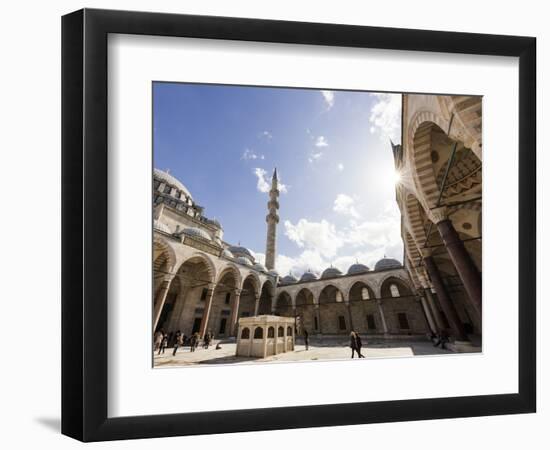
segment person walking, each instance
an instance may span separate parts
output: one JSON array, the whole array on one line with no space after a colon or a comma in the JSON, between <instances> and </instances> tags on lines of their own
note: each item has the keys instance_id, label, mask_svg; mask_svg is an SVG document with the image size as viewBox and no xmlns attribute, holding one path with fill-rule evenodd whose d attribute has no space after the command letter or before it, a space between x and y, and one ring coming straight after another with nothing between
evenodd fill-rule
<instances>
[{"instance_id":1,"label":"person walking","mask_svg":"<svg viewBox=\"0 0 550 450\"><path fill-rule=\"evenodd\" d=\"M361 340L359 336L356 332L352 330L350 334L350 346L352 350L352 354L351 356L352 360L354 358L355 352L357 352L358 358L364 358L364 357L361 353L361 348L362 344Z\"/></svg>"},{"instance_id":2,"label":"person walking","mask_svg":"<svg viewBox=\"0 0 550 450\"><path fill-rule=\"evenodd\" d=\"M164 334L162 330L159 330L155 332L154 337L154 352L158 351L160 349L162 341L164 337Z\"/></svg>"},{"instance_id":3,"label":"person walking","mask_svg":"<svg viewBox=\"0 0 550 450\"><path fill-rule=\"evenodd\" d=\"M306 329L304 327L304 338L306 352L309 348L309 335Z\"/></svg>"},{"instance_id":4,"label":"person walking","mask_svg":"<svg viewBox=\"0 0 550 450\"><path fill-rule=\"evenodd\" d=\"M164 334L160 347L158 353L158 355L166 353L165 352L165 350L168 344L168 335L166 334Z\"/></svg>"},{"instance_id":5,"label":"person walking","mask_svg":"<svg viewBox=\"0 0 550 450\"><path fill-rule=\"evenodd\" d=\"M173 356L175 356L177 351L180 346L183 346L183 336L179 330L178 330L175 335L175 339L173 351Z\"/></svg>"},{"instance_id":6,"label":"person walking","mask_svg":"<svg viewBox=\"0 0 550 450\"><path fill-rule=\"evenodd\" d=\"M190 338L190 352L194 352L195 351L196 343L196 333L194 334L192 334Z\"/></svg>"}]
</instances>

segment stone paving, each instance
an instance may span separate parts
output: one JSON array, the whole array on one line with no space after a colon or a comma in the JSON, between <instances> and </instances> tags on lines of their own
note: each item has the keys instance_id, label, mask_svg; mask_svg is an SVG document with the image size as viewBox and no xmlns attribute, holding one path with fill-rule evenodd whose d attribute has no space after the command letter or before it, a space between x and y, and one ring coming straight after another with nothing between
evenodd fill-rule
<instances>
[{"instance_id":1,"label":"stone paving","mask_svg":"<svg viewBox=\"0 0 550 450\"><path fill-rule=\"evenodd\" d=\"M304 344L297 343L293 352L283 353L265 358L236 357L236 342L220 342L221 349L215 350L216 340L213 345L206 349L199 346L194 353L187 347L179 348L175 356L172 355L172 348L167 348L164 354L154 356L154 367L171 367L204 364L241 364L294 361L336 360L349 359L351 355L351 350L348 345L340 343L312 343L306 352ZM387 340L367 344L362 349L362 353L368 358L407 357L422 355L430 355L453 354L453 352L435 347L429 341L403 341Z\"/></svg>"}]
</instances>

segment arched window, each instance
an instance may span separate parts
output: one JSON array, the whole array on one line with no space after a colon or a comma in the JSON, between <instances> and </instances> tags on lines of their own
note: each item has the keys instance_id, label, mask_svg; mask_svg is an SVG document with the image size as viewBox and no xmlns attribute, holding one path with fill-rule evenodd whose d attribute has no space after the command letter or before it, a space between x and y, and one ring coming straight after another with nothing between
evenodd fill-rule
<instances>
[{"instance_id":1,"label":"arched window","mask_svg":"<svg viewBox=\"0 0 550 450\"><path fill-rule=\"evenodd\" d=\"M263 338L263 328L259 327L257 327L254 332L254 339L259 339Z\"/></svg>"},{"instance_id":2,"label":"arched window","mask_svg":"<svg viewBox=\"0 0 550 450\"><path fill-rule=\"evenodd\" d=\"M342 302L343 300L343 296L341 292L339 291L337 291L336 296L336 301L338 302Z\"/></svg>"},{"instance_id":3,"label":"arched window","mask_svg":"<svg viewBox=\"0 0 550 450\"><path fill-rule=\"evenodd\" d=\"M284 327L280 326L278 328L278 337L284 337Z\"/></svg>"},{"instance_id":4,"label":"arched window","mask_svg":"<svg viewBox=\"0 0 550 450\"><path fill-rule=\"evenodd\" d=\"M269 327L268 330L268 336L266 337L270 338L274 338L275 334L275 330L274 327Z\"/></svg>"},{"instance_id":5,"label":"arched window","mask_svg":"<svg viewBox=\"0 0 550 450\"><path fill-rule=\"evenodd\" d=\"M368 300L370 297L368 289L369 288L363 287L361 291L361 298L364 300Z\"/></svg>"},{"instance_id":6,"label":"arched window","mask_svg":"<svg viewBox=\"0 0 550 450\"><path fill-rule=\"evenodd\" d=\"M250 333L250 332L249 328L243 328L241 334L241 339L249 339Z\"/></svg>"},{"instance_id":7,"label":"arched window","mask_svg":"<svg viewBox=\"0 0 550 450\"><path fill-rule=\"evenodd\" d=\"M287 327L287 336L292 336L292 329L291 327Z\"/></svg>"},{"instance_id":8,"label":"arched window","mask_svg":"<svg viewBox=\"0 0 550 450\"><path fill-rule=\"evenodd\" d=\"M399 290L396 284L391 284L390 287L391 296L394 297L399 297L400 295Z\"/></svg>"}]
</instances>

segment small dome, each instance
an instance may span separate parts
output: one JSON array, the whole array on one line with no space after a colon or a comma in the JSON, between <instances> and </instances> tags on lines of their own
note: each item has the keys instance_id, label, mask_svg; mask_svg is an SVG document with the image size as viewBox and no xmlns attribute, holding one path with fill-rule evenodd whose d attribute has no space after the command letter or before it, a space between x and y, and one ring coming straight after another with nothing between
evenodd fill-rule
<instances>
[{"instance_id":1,"label":"small dome","mask_svg":"<svg viewBox=\"0 0 550 450\"><path fill-rule=\"evenodd\" d=\"M246 248L241 246L231 246L227 249L236 257L244 257L248 259L252 264L255 260L253 256L250 251Z\"/></svg>"},{"instance_id":2,"label":"small dome","mask_svg":"<svg viewBox=\"0 0 550 450\"><path fill-rule=\"evenodd\" d=\"M277 271L275 270L271 270L267 273L270 275L277 278L278 276L279 278L279 275Z\"/></svg>"},{"instance_id":3,"label":"small dome","mask_svg":"<svg viewBox=\"0 0 550 450\"><path fill-rule=\"evenodd\" d=\"M172 233L167 225L163 223L158 220L154 220L153 227L153 228L157 230L168 234L172 234Z\"/></svg>"},{"instance_id":4,"label":"small dome","mask_svg":"<svg viewBox=\"0 0 550 450\"><path fill-rule=\"evenodd\" d=\"M263 265L259 263L255 263L253 266L253 268L261 272L267 272L267 269Z\"/></svg>"},{"instance_id":5,"label":"small dome","mask_svg":"<svg viewBox=\"0 0 550 450\"><path fill-rule=\"evenodd\" d=\"M233 259L234 257L234 256L231 251L227 250L229 249L224 249L222 253L222 255L223 257Z\"/></svg>"},{"instance_id":6,"label":"small dome","mask_svg":"<svg viewBox=\"0 0 550 450\"><path fill-rule=\"evenodd\" d=\"M248 258L241 256L239 257L237 257L236 261L241 264L251 266L252 264Z\"/></svg>"},{"instance_id":7,"label":"small dome","mask_svg":"<svg viewBox=\"0 0 550 450\"><path fill-rule=\"evenodd\" d=\"M183 230L182 233L186 235L207 240L211 240L210 236L206 231L199 228L193 227L188 227Z\"/></svg>"},{"instance_id":8,"label":"small dome","mask_svg":"<svg viewBox=\"0 0 550 450\"><path fill-rule=\"evenodd\" d=\"M375 268L376 271L397 268L401 268L402 266L400 262L392 258L383 258L376 263Z\"/></svg>"},{"instance_id":9,"label":"small dome","mask_svg":"<svg viewBox=\"0 0 550 450\"><path fill-rule=\"evenodd\" d=\"M350 266L347 272L348 275L351 275L365 273L371 270L365 265L358 263L357 263Z\"/></svg>"},{"instance_id":10,"label":"small dome","mask_svg":"<svg viewBox=\"0 0 550 450\"><path fill-rule=\"evenodd\" d=\"M188 189L177 179L168 173L158 169L154 168L153 174L154 178L173 186L182 191L188 196L192 199L192 197Z\"/></svg>"},{"instance_id":11,"label":"small dome","mask_svg":"<svg viewBox=\"0 0 550 450\"><path fill-rule=\"evenodd\" d=\"M220 229L222 228L222 227L219 221L215 219L208 219L207 218L206 223Z\"/></svg>"},{"instance_id":12,"label":"small dome","mask_svg":"<svg viewBox=\"0 0 550 450\"><path fill-rule=\"evenodd\" d=\"M309 270L306 272L304 272L300 279L301 283L303 281L313 281L318 279L318 276L310 271Z\"/></svg>"},{"instance_id":13,"label":"small dome","mask_svg":"<svg viewBox=\"0 0 550 450\"><path fill-rule=\"evenodd\" d=\"M332 267L330 267L326 269L322 272L321 279L337 277L342 275L342 273L339 269Z\"/></svg>"},{"instance_id":14,"label":"small dome","mask_svg":"<svg viewBox=\"0 0 550 450\"><path fill-rule=\"evenodd\" d=\"M297 282L298 280L291 274L289 274L282 278L281 283L284 284L292 284Z\"/></svg>"}]
</instances>

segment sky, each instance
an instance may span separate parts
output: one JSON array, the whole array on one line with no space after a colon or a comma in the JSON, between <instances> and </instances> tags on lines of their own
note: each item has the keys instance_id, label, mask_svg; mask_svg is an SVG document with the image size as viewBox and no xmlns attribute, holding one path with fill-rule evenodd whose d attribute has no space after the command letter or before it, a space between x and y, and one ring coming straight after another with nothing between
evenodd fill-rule
<instances>
[{"instance_id":1,"label":"sky","mask_svg":"<svg viewBox=\"0 0 550 450\"><path fill-rule=\"evenodd\" d=\"M331 265L345 272L356 260L373 268L376 261L386 255L402 262L403 246L400 234L400 217L395 197L395 175L390 140L400 143L401 95L350 91L231 86L176 83L153 83L153 149L155 167L168 171L187 187L196 202L205 208L204 215L219 220L224 228L224 241L249 248L261 263L265 258L267 200L273 168L277 167L280 183L280 220L277 230L277 252L276 269L283 276L290 272L298 278L306 269L319 273Z\"/></svg>"}]
</instances>

